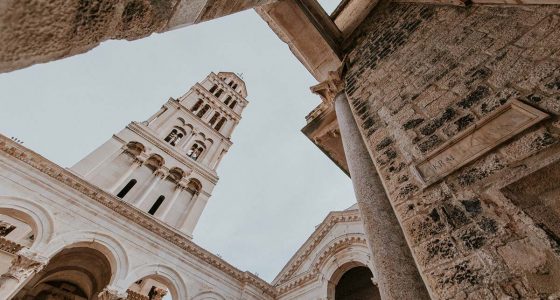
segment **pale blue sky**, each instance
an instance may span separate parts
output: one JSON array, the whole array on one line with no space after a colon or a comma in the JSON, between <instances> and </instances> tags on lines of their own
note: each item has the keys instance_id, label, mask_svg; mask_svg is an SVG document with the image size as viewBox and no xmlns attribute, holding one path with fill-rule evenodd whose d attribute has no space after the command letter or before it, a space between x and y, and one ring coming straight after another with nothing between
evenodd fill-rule
<instances>
[{"instance_id":1,"label":"pale blue sky","mask_svg":"<svg viewBox=\"0 0 560 300\"><path fill-rule=\"evenodd\" d=\"M242 270L258 273L265 280L270 282L330 210L343 210L355 202L350 180L318 149L299 131L305 124L304 116L319 103L320 99L309 91L309 86L317 84L308 72L254 11L250 10L224 18L135 41L109 41L85 54L0 75L1 106L0 115L0 133L9 136L15 136L24 141L24 145L65 167L69 167L133 120L146 120L171 96L178 97L197 81L201 80L211 71L230 71L243 73L248 89L250 103L232 139L234 144L218 170L220 180L194 234L194 241Z\"/></svg>"}]
</instances>

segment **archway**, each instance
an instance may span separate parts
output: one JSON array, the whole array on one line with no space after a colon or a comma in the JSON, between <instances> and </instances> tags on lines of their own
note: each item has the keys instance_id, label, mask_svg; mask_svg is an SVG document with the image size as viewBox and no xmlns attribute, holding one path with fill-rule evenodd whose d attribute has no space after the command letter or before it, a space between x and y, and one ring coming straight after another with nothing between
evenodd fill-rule
<instances>
[{"instance_id":1,"label":"archway","mask_svg":"<svg viewBox=\"0 0 560 300\"><path fill-rule=\"evenodd\" d=\"M334 297L335 300L359 300L364 299L377 300L381 300L378 288L372 282L373 275L370 269L364 266L357 266L345 271L336 283Z\"/></svg>"},{"instance_id":2,"label":"archway","mask_svg":"<svg viewBox=\"0 0 560 300\"><path fill-rule=\"evenodd\" d=\"M177 293L171 292L170 293L170 289L174 289L173 287L167 279L160 276L155 275L151 275L142 278L133 283L127 290L128 294L128 299L149 300L162 300L171 299L176 300L171 296Z\"/></svg>"},{"instance_id":3,"label":"archway","mask_svg":"<svg viewBox=\"0 0 560 300\"><path fill-rule=\"evenodd\" d=\"M62 299L85 300L97 300L100 292L110 283L113 272L109 261L104 254L95 249L86 247L71 247L63 250L53 257L41 272L37 273L27 284L14 298L14 300L23 300L34 299L39 300Z\"/></svg>"}]
</instances>

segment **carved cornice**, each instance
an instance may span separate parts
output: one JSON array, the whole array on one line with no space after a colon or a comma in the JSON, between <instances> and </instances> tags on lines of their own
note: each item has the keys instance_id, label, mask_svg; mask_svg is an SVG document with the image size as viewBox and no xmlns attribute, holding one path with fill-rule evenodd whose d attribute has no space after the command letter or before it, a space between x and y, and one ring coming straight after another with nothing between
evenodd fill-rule
<instances>
[{"instance_id":1,"label":"carved cornice","mask_svg":"<svg viewBox=\"0 0 560 300\"><path fill-rule=\"evenodd\" d=\"M0 153L20 161L44 174L49 177L95 201L117 213L156 235L168 241L183 250L184 254L200 260L234 278L243 284L250 284L254 286L270 296L274 297L276 293L275 288L265 281L249 272L244 272L239 270L215 255L209 252L188 239L184 234L141 211L127 202L121 201L114 196L104 191L45 158L29 149L12 141L8 138L0 134Z\"/></svg>"},{"instance_id":2,"label":"carved cornice","mask_svg":"<svg viewBox=\"0 0 560 300\"><path fill-rule=\"evenodd\" d=\"M127 290L128 296L126 299L129 300L151 300L148 297L133 291L129 290Z\"/></svg>"},{"instance_id":3,"label":"carved cornice","mask_svg":"<svg viewBox=\"0 0 560 300\"><path fill-rule=\"evenodd\" d=\"M367 248L367 242L364 234L348 234L333 241L320 250L320 254L316 256L311 265L310 269L282 283L275 285L276 288L279 295L285 294L320 279L321 271L327 261L338 253L357 245L363 246Z\"/></svg>"},{"instance_id":4,"label":"carved cornice","mask_svg":"<svg viewBox=\"0 0 560 300\"><path fill-rule=\"evenodd\" d=\"M24 247L24 246L21 245L17 243L6 239L2 237L0 237L0 250L14 255Z\"/></svg>"},{"instance_id":5,"label":"carved cornice","mask_svg":"<svg viewBox=\"0 0 560 300\"><path fill-rule=\"evenodd\" d=\"M331 212L312 234L300 249L295 254L273 282L274 285L279 285L289 281L297 270L316 247L332 229L337 223L352 222L358 222L361 220L360 215L358 210Z\"/></svg>"},{"instance_id":6,"label":"carved cornice","mask_svg":"<svg viewBox=\"0 0 560 300\"><path fill-rule=\"evenodd\" d=\"M170 147L162 142L145 129L140 126L137 122L133 122L126 126L129 129L140 136L144 138L152 144L157 146L160 150L171 156L183 164L190 167L192 169L197 171L197 173L202 174L211 182L215 184L217 183L219 179L215 172L211 172L202 166L197 162L188 158L175 149Z\"/></svg>"}]
</instances>

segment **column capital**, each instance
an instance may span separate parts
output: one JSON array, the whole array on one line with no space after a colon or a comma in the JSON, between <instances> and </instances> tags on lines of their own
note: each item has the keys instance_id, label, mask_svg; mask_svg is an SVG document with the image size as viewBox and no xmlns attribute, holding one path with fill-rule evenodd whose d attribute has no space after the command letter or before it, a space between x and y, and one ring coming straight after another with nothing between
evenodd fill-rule
<instances>
[{"instance_id":1,"label":"column capital","mask_svg":"<svg viewBox=\"0 0 560 300\"><path fill-rule=\"evenodd\" d=\"M163 299L163 298L167 293L167 291L163 289L159 288L155 287L157 288L154 288L154 293L151 298L151 299L155 300L159 300Z\"/></svg>"},{"instance_id":2,"label":"column capital","mask_svg":"<svg viewBox=\"0 0 560 300\"><path fill-rule=\"evenodd\" d=\"M333 102L336 95L344 91L345 85L344 76L346 72L346 66L344 61L339 68L333 71L328 71L328 78L322 82L316 85L310 87L312 92L319 95L324 103L331 106Z\"/></svg>"},{"instance_id":3,"label":"column capital","mask_svg":"<svg viewBox=\"0 0 560 300\"><path fill-rule=\"evenodd\" d=\"M103 289L103 291L98 294L98 299L101 300L126 300L128 297L128 293L119 291L116 288L108 286Z\"/></svg>"},{"instance_id":4,"label":"column capital","mask_svg":"<svg viewBox=\"0 0 560 300\"><path fill-rule=\"evenodd\" d=\"M161 168L157 169L154 173L153 172L154 176L159 177L162 179L166 177L168 172L165 170Z\"/></svg>"},{"instance_id":5,"label":"column capital","mask_svg":"<svg viewBox=\"0 0 560 300\"><path fill-rule=\"evenodd\" d=\"M45 267L48 262L47 258L36 253L26 248L24 248L17 252L16 257L12 260L12 264L6 273L2 274L0 277L0 283L8 279L12 278L20 282L26 279L31 275L40 271Z\"/></svg>"}]
</instances>

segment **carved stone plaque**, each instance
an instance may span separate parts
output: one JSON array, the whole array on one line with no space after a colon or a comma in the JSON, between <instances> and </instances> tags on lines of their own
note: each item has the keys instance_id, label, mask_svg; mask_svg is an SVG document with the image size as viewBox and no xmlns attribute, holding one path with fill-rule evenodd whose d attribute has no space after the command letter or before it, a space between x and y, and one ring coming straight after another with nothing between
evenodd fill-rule
<instances>
[{"instance_id":1,"label":"carved stone plaque","mask_svg":"<svg viewBox=\"0 0 560 300\"><path fill-rule=\"evenodd\" d=\"M513 100L465 131L459 134L432 152L422 161L413 167L426 186L433 183L481 156L495 147L531 126L548 117L547 114L536 109L517 100Z\"/></svg>"}]
</instances>

